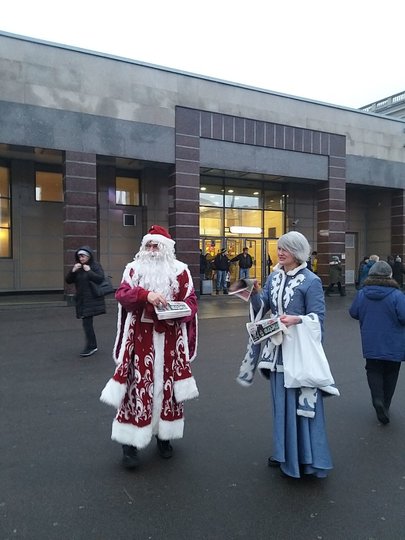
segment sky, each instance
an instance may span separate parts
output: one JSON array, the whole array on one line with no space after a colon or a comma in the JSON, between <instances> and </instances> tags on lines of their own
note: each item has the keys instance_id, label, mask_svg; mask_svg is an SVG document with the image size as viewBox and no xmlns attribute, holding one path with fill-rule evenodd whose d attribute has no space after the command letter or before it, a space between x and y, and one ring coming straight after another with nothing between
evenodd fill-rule
<instances>
[{"instance_id":1,"label":"sky","mask_svg":"<svg viewBox=\"0 0 405 540\"><path fill-rule=\"evenodd\" d=\"M352 108L357 108L405 90L404 49L404 25L405 3L401 0L256 0L245 2L235 0L81 0L62 2L56 0L14 0L2 4L0 23L1 31L103 53L280 93Z\"/></svg>"}]
</instances>

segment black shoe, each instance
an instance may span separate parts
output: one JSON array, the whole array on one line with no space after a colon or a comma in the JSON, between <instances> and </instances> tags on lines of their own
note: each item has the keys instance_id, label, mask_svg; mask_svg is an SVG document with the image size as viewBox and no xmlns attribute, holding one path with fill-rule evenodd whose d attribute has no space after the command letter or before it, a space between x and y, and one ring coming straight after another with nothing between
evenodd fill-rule
<instances>
[{"instance_id":1,"label":"black shoe","mask_svg":"<svg viewBox=\"0 0 405 540\"><path fill-rule=\"evenodd\" d=\"M226 289L224 289L223 292L223 294L227 295L228 294L228 290Z\"/></svg>"},{"instance_id":2,"label":"black shoe","mask_svg":"<svg viewBox=\"0 0 405 540\"><path fill-rule=\"evenodd\" d=\"M132 469L136 468L139 464L138 451L136 447L128 445L124 445L122 446L123 450L123 455L122 462L123 466L127 469Z\"/></svg>"},{"instance_id":3,"label":"black shoe","mask_svg":"<svg viewBox=\"0 0 405 540\"><path fill-rule=\"evenodd\" d=\"M93 355L96 351L97 353L98 348L97 347L90 349L86 349L81 353L80 354L81 357L87 357Z\"/></svg>"},{"instance_id":4,"label":"black shoe","mask_svg":"<svg viewBox=\"0 0 405 540\"><path fill-rule=\"evenodd\" d=\"M219 291L217 289L216 294L217 295L219 295Z\"/></svg>"},{"instance_id":5,"label":"black shoe","mask_svg":"<svg viewBox=\"0 0 405 540\"><path fill-rule=\"evenodd\" d=\"M157 447L160 456L165 459L168 459L172 457L173 453L173 448L171 445L169 440L163 440L159 439L156 435Z\"/></svg>"},{"instance_id":6,"label":"black shoe","mask_svg":"<svg viewBox=\"0 0 405 540\"><path fill-rule=\"evenodd\" d=\"M268 466L273 468L280 467L280 462L276 460L272 457L269 457L268 460Z\"/></svg>"},{"instance_id":7,"label":"black shoe","mask_svg":"<svg viewBox=\"0 0 405 540\"><path fill-rule=\"evenodd\" d=\"M390 421L388 415L388 413L384 405L382 400L378 399L377 399L373 401L373 405L376 411L376 414L378 419L380 423L385 425L389 423Z\"/></svg>"}]
</instances>

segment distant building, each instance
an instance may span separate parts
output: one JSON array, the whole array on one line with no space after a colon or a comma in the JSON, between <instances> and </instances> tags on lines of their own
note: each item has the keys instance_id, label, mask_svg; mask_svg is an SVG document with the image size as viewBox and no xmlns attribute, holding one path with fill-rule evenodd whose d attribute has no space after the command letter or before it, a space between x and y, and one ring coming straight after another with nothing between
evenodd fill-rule
<instances>
[{"instance_id":1,"label":"distant building","mask_svg":"<svg viewBox=\"0 0 405 540\"><path fill-rule=\"evenodd\" d=\"M383 258L392 253L405 257L405 121L399 118L327 104L113 56L0 32L0 294L58 290L69 296L71 291L64 283L64 275L72 264L76 247L86 244L91 247L117 286L124 266L138 250L142 237L153 222L167 227L175 240L179 259L189 264L198 291L199 287L199 249L213 257L224 246L232 258L246 246L255 262L249 276L264 281L267 260L277 261L277 238L292 228L305 234L318 254L318 274L327 284L329 260L335 254L344 262L346 284L354 283L358 265L365 255L376 252ZM391 99L399 104L402 100L398 94ZM336 77L343 77L337 68Z\"/></svg>"},{"instance_id":2,"label":"distant building","mask_svg":"<svg viewBox=\"0 0 405 540\"><path fill-rule=\"evenodd\" d=\"M404 119L405 117L405 91L399 93L380 100L376 102L372 103L360 108L363 112L369 112L391 116Z\"/></svg>"}]
</instances>

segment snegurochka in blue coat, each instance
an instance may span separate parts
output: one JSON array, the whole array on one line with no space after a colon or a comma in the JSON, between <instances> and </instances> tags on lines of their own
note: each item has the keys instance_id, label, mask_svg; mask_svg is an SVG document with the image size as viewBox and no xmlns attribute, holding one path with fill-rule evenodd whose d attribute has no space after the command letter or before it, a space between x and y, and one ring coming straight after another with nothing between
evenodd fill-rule
<instances>
[{"instance_id":1,"label":"snegurochka in blue coat","mask_svg":"<svg viewBox=\"0 0 405 540\"><path fill-rule=\"evenodd\" d=\"M392 276L392 269L386 261L378 261L373 264L361 290L359 290L349 310L350 315L355 319L359 320L362 344L363 355L366 360L366 372L372 400L379 422L389 424L389 410L396 386L400 370L401 362L405 360L405 296Z\"/></svg>"},{"instance_id":2,"label":"snegurochka in blue coat","mask_svg":"<svg viewBox=\"0 0 405 540\"><path fill-rule=\"evenodd\" d=\"M270 380L273 415L273 450L268 462L269 466L279 467L284 475L297 478L307 474L323 479L333 467L326 432L323 401L324 395L338 395L321 342L325 312L325 302L321 279L306 267L311 248L305 236L296 231L290 231L279 238L277 248L278 263L260 291L257 285L252 292L251 301L252 316L257 322L269 312L271 318L277 318L287 331L275 341L272 336L265 341L262 351L259 344L248 343L248 349L237 380L245 386L251 383L254 366Z\"/></svg>"}]
</instances>

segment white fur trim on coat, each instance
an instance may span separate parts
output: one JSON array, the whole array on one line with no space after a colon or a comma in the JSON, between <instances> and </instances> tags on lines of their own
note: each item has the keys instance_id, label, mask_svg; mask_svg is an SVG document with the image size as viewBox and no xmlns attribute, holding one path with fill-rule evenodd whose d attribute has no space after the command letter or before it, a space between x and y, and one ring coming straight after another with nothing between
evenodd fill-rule
<instances>
[{"instance_id":1,"label":"white fur trim on coat","mask_svg":"<svg viewBox=\"0 0 405 540\"><path fill-rule=\"evenodd\" d=\"M184 429L184 418L173 421L160 420L158 427L157 437L162 440L167 440L180 439L183 437Z\"/></svg>"},{"instance_id":2,"label":"white fur trim on coat","mask_svg":"<svg viewBox=\"0 0 405 540\"><path fill-rule=\"evenodd\" d=\"M174 382L174 394L177 402L181 402L195 398L199 396L198 390L194 376L189 378L185 379Z\"/></svg>"},{"instance_id":3,"label":"white fur trim on coat","mask_svg":"<svg viewBox=\"0 0 405 540\"><path fill-rule=\"evenodd\" d=\"M143 237L141 246L145 246L147 242L159 242L169 247L170 248L174 249L175 244L174 240L162 235L158 234L150 234L148 233Z\"/></svg>"},{"instance_id":4,"label":"white fur trim on coat","mask_svg":"<svg viewBox=\"0 0 405 540\"><path fill-rule=\"evenodd\" d=\"M118 382L111 378L107 383L102 392L99 400L118 409L119 409L124 398L126 391L126 384L122 384Z\"/></svg>"},{"instance_id":5,"label":"white fur trim on coat","mask_svg":"<svg viewBox=\"0 0 405 540\"><path fill-rule=\"evenodd\" d=\"M152 426L150 425L141 428L130 424L121 423L114 419L112 426L112 432L111 439L119 443L134 446L139 449L145 448L150 442L154 434L157 434L161 440L167 440L180 439L183 437L184 427L184 418L173 421L166 421L160 420L156 429L152 431Z\"/></svg>"},{"instance_id":6,"label":"white fur trim on coat","mask_svg":"<svg viewBox=\"0 0 405 540\"><path fill-rule=\"evenodd\" d=\"M138 427L131 424L123 423L120 422L115 418L112 425L112 430L111 439L119 443L134 446L139 449L145 448L151 440L152 436L152 425L150 424L144 427Z\"/></svg>"}]
</instances>

